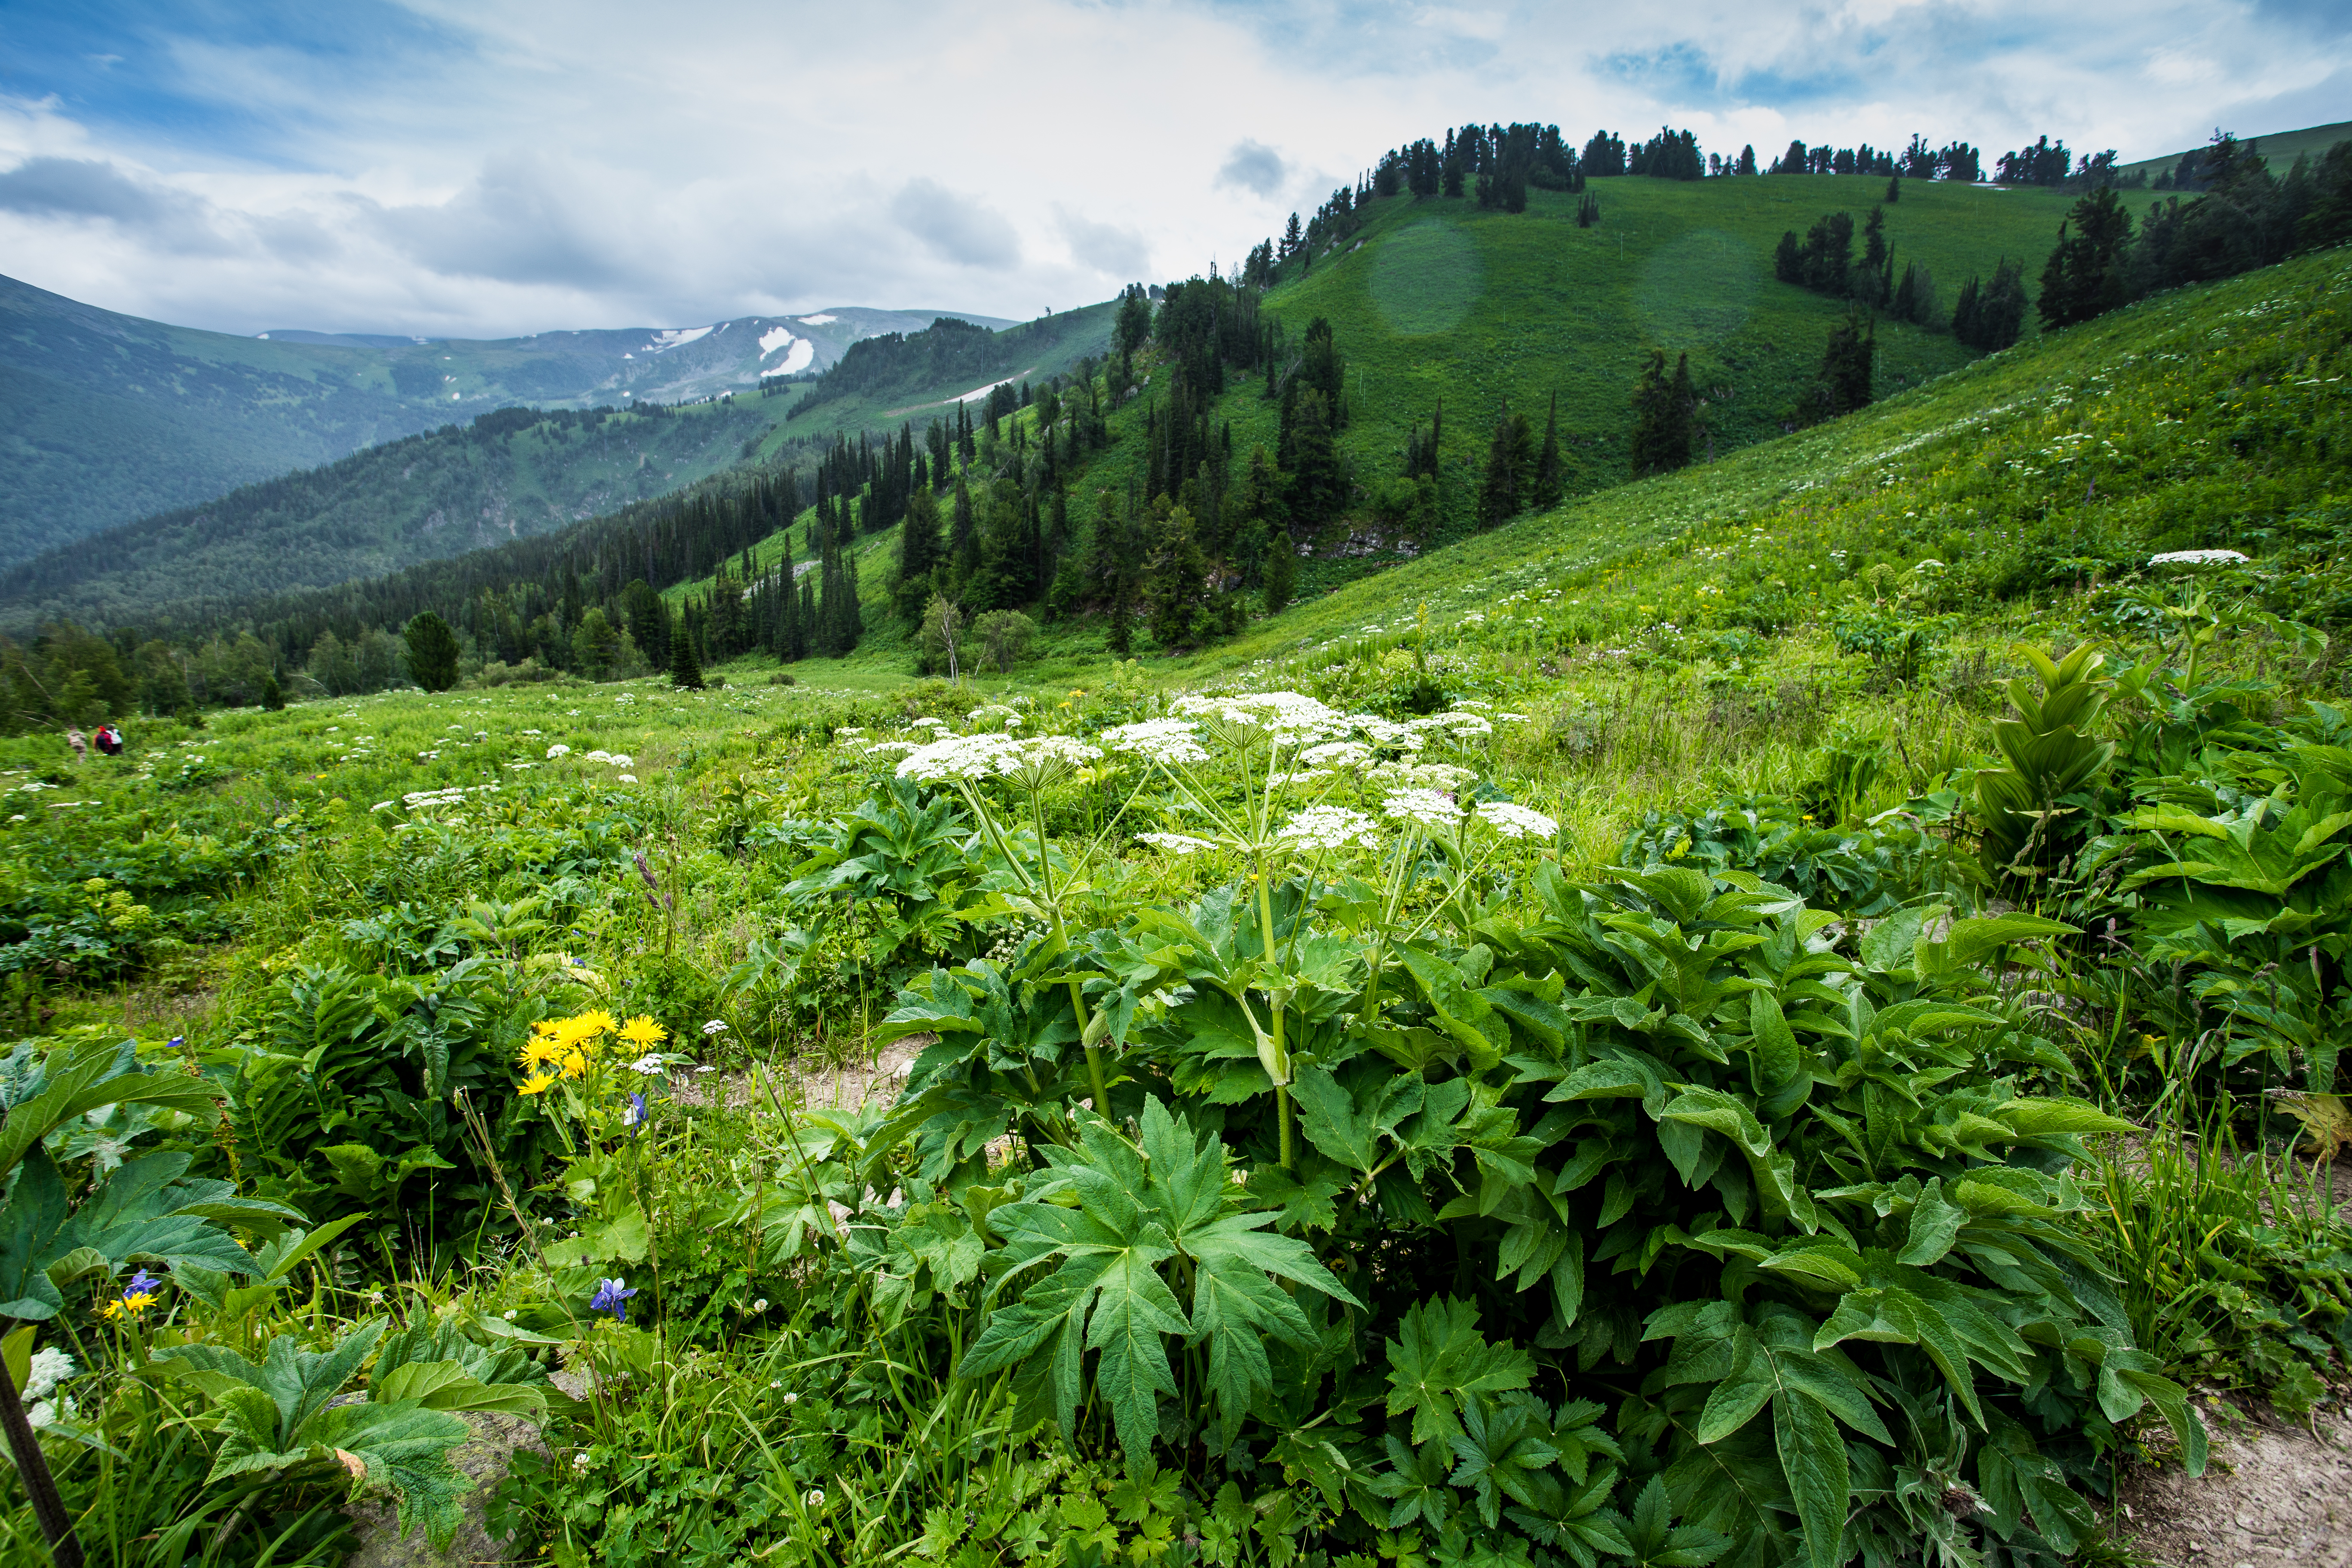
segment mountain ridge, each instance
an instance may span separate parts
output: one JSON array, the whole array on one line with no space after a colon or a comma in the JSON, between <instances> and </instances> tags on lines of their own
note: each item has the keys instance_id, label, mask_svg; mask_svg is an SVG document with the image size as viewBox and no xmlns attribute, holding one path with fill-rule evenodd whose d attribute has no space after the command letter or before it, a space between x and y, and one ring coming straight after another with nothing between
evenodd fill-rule
<instances>
[{"instance_id":1,"label":"mountain ridge","mask_svg":"<svg viewBox=\"0 0 2352 1568\"><path fill-rule=\"evenodd\" d=\"M564 330L501 340L277 330L247 337L112 311L0 275L0 567L128 521L215 500L239 487L319 465L502 405L576 409L635 401L677 404L756 388L763 376L823 371L863 338L922 328L943 314L996 330L1014 323L969 313L839 306L793 316L742 316L693 327Z\"/></svg>"}]
</instances>

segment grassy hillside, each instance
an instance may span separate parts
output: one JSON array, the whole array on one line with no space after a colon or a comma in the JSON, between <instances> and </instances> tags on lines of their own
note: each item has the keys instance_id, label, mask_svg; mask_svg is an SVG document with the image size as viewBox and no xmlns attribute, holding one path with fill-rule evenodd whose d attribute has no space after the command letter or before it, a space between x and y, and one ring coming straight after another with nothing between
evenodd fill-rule
<instances>
[{"instance_id":1,"label":"grassy hillside","mask_svg":"<svg viewBox=\"0 0 2352 1568\"><path fill-rule=\"evenodd\" d=\"M2317 157L2336 142L2352 137L2352 121L2253 137L2244 138L2271 163L2273 173L2284 175L2299 155ZM2144 170L2152 181L2158 175L2171 172L2189 149L2120 166L2119 173L2127 175Z\"/></svg>"},{"instance_id":2,"label":"grassy hillside","mask_svg":"<svg viewBox=\"0 0 2352 1568\"><path fill-rule=\"evenodd\" d=\"M1601 491L1627 479L1631 397L1645 349L1689 353L1707 440L1717 458L1779 436L1846 305L1774 279L1771 255L1782 233L1839 210L1861 222L1886 191L1885 180L1851 176L1774 176L1686 183L1629 177L1592 182L1602 211L1599 226L1577 228L1574 196L1534 191L1525 215L1483 212L1465 200L1381 201L1346 247L1271 291L1263 307L1297 342L1313 318L1329 319L1346 364L1350 421L1339 442L1360 490L1401 471L1407 436L1443 403L1446 422L1440 484L1445 521L1433 538L1412 542L1380 535L1362 510L1325 533L1299 574L1306 596L1472 533L1475 494L1494 421L1506 402L1541 422L1556 393L1573 494ZM1901 201L1885 210L1897 271L1916 260L1934 272L1946 310L1969 273L1989 276L2000 258L2024 258L2032 279L2074 198L2055 193L1906 181ZM1895 395L1967 364L1973 355L1950 337L1899 321L1878 324L1880 395ZM1078 474L1074 491L1124 493L1144 467L1143 418L1154 397L1150 385L1112 418L1116 442ZM1237 468L1257 444L1276 445L1279 414L1256 378L1236 372L1214 417L1232 422ZM880 613L891 557L887 540L860 544L869 635L859 658L904 661L904 640ZM1078 626L1048 637L1097 651L1101 634ZM805 560L804 529L795 531L794 550Z\"/></svg>"},{"instance_id":3,"label":"grassy hillside","mask_svg":"<svg viewBox=\"0 0 2352 1568\"><path fill-rule=\"evenodd\" d=\"M5 566L123 521L213 500L237 486L331 461L355 450L509 405L575 408L641 400L673 403L754 387L764 374L824 369L861 336L923 328L940 312L840 308L799 318L747 318L696 328L559 331L510 340L474 341L280 332L245 337L150 321L89 306L7 278L0 280L0 563ZM992 318L967 317L991 328L1013 325Z\"/></svg>"},{"instance_id":4,"label":"grassy hillside","mask_svg":"<svg viewBox=\"0 0 2352 1568\"><path fill-rule=\"evenodd\" d=\"M808 388L797 383L671 408L657 405L530 422L511 411L367 448L327 466L247 486L215 500L120 526L0 571L0 629L19 632L59 617L117 626L202 598L234 600L341 584L556 529L677 490L745 461L788 462L801 449L830 444L836 436L938 417L979 380L1055 375L1107 348L1111 307L1095 306L992 333L983 369L940 384L909 384L831 402L787 419Z\"/></svg>"},{"instance_id":5,"label":"grassy hillside","mask_svg":"<svg viewBox=\"0 0 2352 1568\"><path fill-rule=\"evenodd\" d=\"M2345 627L2352 252L2341 250L2140 304L1948 374L1853 416L1523 519L1313 597L1211 651L1110 666L1076 633L1006 682L899 684L884 658L802 665L797 684L678 692L658 679L394 692L131 725L126 756L73 760L57 729L0 740L0 1016L50 1068L100 1074L124 1041L162 1081L235 1084L221 1113L107 1119L31 1147L21 1180L98 1262L58 1268L30 1348L75 1353L72 1418L126 1458L50 1444L66 1507L89 1536L169 1539L245 1509L255 1550L338 1561L337 1518L294 1481L206 1480L233 1439L155 1393L175 1345L341 1344L352 1392L307 1430L331 1443L419 1381L362 1357L445 1346L487 1376L436 1386L545 1413L546 1461L520 1461L499 1504L517 1554L558 1563L1521 1563L1568 1540L1590 1568L1651 1563L2124 1562L2210 1521L2205 1429L2326 1415L2352 1356L2352 1224L2326 1194L2347 980L2346 664L2264 612ZM315 1277L224 1297L191 1268L134 1292L121 1208L156 1160L302 1212ZM1997 752L2022 643L2105 655L2063 700L2073 727ZM1232 718L1171 744L1200 692L1303 691L1320 753ZM629 1398L556 1402L536 1386L557 1351ZM404 1484L466 1433L418 1421ZM2025 817L2055 827L2038 858L1987 852ZM60 1328L102 1315L148 1364ZM2151 562L2179 547L2243 550L2245 564ZM29 1505L3 1500L0 1529L35 1552ZM1071 1302L1120 1336L1087 1344Z\"/></svg>"}]
</instances>

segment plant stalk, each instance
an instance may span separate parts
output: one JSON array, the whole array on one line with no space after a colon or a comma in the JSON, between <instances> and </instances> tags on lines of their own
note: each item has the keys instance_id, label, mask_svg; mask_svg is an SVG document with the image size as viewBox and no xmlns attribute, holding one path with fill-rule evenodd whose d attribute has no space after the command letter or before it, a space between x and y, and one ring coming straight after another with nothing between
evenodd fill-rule
<instances>
[{"instance_id":1,"label":"plant stalk","mask_svg":"<svg viewBox=\"0 0 2352 1568\"><path fill-rule=\"evenodd\" d=\"M83 1551L11 1376L0 1358L0 1428L5 1428L9 1448L57 1568L83 1568ZM13 1327L12 1320L0 1319L0 1335Z\"/></svg>"}]
</instances>

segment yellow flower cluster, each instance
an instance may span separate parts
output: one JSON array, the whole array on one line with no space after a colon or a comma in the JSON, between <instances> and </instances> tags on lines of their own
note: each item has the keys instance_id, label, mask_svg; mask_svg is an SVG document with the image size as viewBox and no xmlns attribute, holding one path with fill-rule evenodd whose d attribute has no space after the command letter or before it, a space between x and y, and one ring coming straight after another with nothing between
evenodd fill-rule
<instances>
[{"instance_id":1,"label":"yellow flower cluster","mask_svg":"<svg viewBox=\"0 0 2352 1568\"><path fill-rule=\"evenodd\" d=\"M101 1315L110 1321L135 1319L156 1300L155 1293L151 1290L131 1292L105 1304L100 1310Z\"/></svg>"},{"instance_id":2,"label":"yellow flower cluster","mask_svg":"<svg viewBox=\"0 0 2352 1568\"><path fill-rule=\"evenodd\" d=\"M596 1007L567 1018L536 1021L519 1058L527 1076L518 1091L527 1096L542 1093L561 1080L583 1079L610 1037L644 1049L662 1041L668 1033L649 1016L637 1016L622 1024L608 1011Z\"/></svg>"}]
</instances>

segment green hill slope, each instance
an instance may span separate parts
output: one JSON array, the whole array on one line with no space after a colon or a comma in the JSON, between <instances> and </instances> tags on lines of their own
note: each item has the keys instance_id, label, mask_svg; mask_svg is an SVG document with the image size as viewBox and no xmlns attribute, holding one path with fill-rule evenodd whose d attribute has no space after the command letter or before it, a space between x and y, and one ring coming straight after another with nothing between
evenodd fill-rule
<instances>
[{"instance_id":1,"label":"green hill slope","mask_svg":"<svg viewBox=\"0 0 2352 1568\"><path fill-rule=\"evenodd\" d=\"M1884 177L1790 175L1685 182L1633 177L1592 181L1601 222L1576 226L1577 196L1535 191L1525 214L1482 211L1466 200L1395 198L1372 204L1360 230L1265 296L1261 309L1297 343L1315 318L1328 320L1346 366L1350 421L1338 442L1360 500L1315 538L1298 575L1307 595L1474 533L1476 490L1496 416L1507 403L1541 425L1556 394L1572 495L1607 489L1629 478L1630 402L1645 349L1689 353L1707 441L1717 457L1780 436L1846 304L1776 280L1772 254L1782 234L1843 210L1860 225L1888 188ZM2033 279L2074 198L2059 193L1909 181L1885 216L1896 271L1916 261L1933 272L1946 310L1967 276L1990 276L2001 258L2022 258ZM1166 388L1168 365L1149 351L1138 363L1144 389L1110 417L1114 442L1071 478L1075 516L1091 517L1094 494L1141 489L1148 459L1145 421ZM1411 540L1382 525L1362 497L1402 469L1408 437L1443 404L1446 432L1439 468L1442 519L1434 530ZM1974 355L1948 335L1887 320L1877 323L1881 395L1895 394L1967 364ZM1236 470L1255 446L1276 447L1279 412L1256 376L1234 371L1211 417L1231 424ZM860 658L905 662L907 642L884 612L893 552L885 542L859 542L868 638ZM808 559L805 524L792 538L796 559ZM780 540L759 552L762 563L781 554Z\"/></svg>"},{"instance_id":2,"label":"green hill slope","mask_svg":"<svg viewBox=\"0 0 2352 1568\"><path fill-rule=\"evenodd\" d=\"M1663 668L1701 710L1717 694L1754 702L1773 694L1776 649L1806 665L1869 668L1863 620L1880 609L1940 637L1997 638L2005 627L2065 623L2142 641L2173 624L2133 606L2166 594L2147 558L2165 550L2237 550L2253 560L2221 582L2269 610L2326 626L2352 625L2352 561L2343 554L2352 508L2352 251L2337 249L2206 287L2180 289L2009 351L1869 409L1711 464L1608 490L1402 564L1259 622L1243 638L1171 665L1183 678L1319 682L1333 667L1419 643L1424 610L1433 647L1494 660L1484 679L1515 669L1521 686L1572 668L1597 679Z\"/></svg>"},{"instance_id":3,"label":"green hill slope","mask_svg":"<svg viewBox=\"0 0 2352 1568\"><path fill-rule=\"evenodd\" d=\"M2276 174L2284 175L2299 156L2317 157L2336 142L2352 138L2352 120L2246 139L2269 163ZM2189 150L2184 150L2119 166L2118 174L2126 176L2145 171L2150 180L2173 171Z\"/></svg>"}]
</instances>

